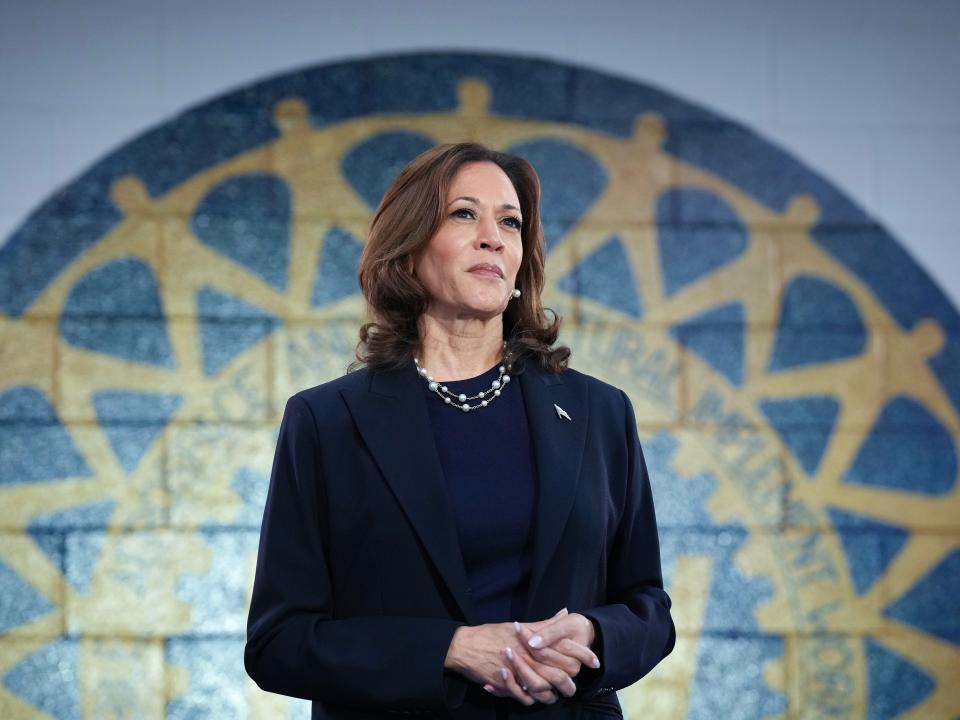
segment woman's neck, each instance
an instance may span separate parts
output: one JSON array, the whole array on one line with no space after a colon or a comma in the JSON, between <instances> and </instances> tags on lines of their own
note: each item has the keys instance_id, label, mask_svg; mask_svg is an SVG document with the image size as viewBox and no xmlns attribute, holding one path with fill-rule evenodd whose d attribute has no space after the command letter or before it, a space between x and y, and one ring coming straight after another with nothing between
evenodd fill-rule
<instances>
[{"instance_id":1,"label":"woman's neck","mask_svg":"<svg viewBox=\"0 0 960 720\"><path fill-rule=\"evenodd\" d=\"M470 317L441 317L428 311L419 318L420 349L417 357L420 367L428 369L431 376L439 381L452 381L474 377L483 373L503 358L503 335L502 314L490 318Z\"/></svg>"}]
</instances>

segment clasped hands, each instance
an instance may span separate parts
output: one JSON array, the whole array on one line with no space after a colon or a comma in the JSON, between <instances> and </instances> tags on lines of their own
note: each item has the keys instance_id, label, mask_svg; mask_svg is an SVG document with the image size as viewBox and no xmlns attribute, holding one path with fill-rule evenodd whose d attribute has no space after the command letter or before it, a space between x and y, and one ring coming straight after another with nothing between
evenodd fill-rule
<instances>
[{"instance_id":1,"label":"clasped hands","mask_svg":"<svg viewBox=\"0 0 960 720\"><path fill-rule=\"evenodd\" d=\"M589 619L578 613L570 613L564 608L551 618L533 623L499 623L459 627L453 636L445 665L482 685L486 691L499 697L510 697L527 706L539 701L548 704L555 702L560 694L569 698L577 691L573 679L584 665L598 669L600 661L590 648L594 641L594 627Z\"/></svg>"}]
</instances>

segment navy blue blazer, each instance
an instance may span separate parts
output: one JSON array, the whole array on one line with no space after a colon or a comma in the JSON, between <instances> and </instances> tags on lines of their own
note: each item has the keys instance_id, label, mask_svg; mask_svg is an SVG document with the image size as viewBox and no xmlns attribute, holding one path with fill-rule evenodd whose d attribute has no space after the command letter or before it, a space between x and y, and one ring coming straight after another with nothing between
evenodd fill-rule
<instances>
[{"instance_id":1,"label":"navy blue blazer","mask_svg":"<svg viewBox=\"0 0 960 720\"><path fill-rule=\"evenodd\" d=\"M615 692L641 678L672 650L676 636L668 597L663 588L654 506L631 403L623 391L572 369L553 375L531 362L515 379L522 387L537 469L538 494L534 524L534 561L522 622L545 619L564 607L594 620L601 669L583 669L575 679L577 695L528 708L509 698L496 698L462 676L442 668L456 627L477 622L420 379L412 362L401 369L379 372L364 369L292 395L285 405L263 518L244 658L247 672L264 690L313 700L312 718L374 718L410 714L471 720L523 715L549 719L622 716ZM495 449L497 437L476 439ZM570 419L560 417L554 405L564 408Z\"/></svg>"}]
</instances>

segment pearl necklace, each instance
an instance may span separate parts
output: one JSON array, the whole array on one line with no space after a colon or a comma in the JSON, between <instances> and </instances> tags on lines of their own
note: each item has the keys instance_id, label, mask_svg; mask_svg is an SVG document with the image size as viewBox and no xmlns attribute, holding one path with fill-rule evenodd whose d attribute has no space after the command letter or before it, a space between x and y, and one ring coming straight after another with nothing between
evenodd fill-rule
<instances>
[{"instance_id":1,"label":"pearl necklace","mask_svg":"<svg viewBox=\"0 0 960 720\"><path fill-rule=\"evenodd\" d=\"M414 360L418 374L427 380L429 390L441 397L446 405L450 405L466 412L487 406L495 398L500 396L503 388L510 382L511 378L506 372L506 365L500 365L498 378L492 381L490 389L471 396L462 393L457 395L449 391L448 387L434 380L426 368L421 367L416 357ZM475 406L468 403L473 400L480 400Z\"/></svg>"}]
</instances>

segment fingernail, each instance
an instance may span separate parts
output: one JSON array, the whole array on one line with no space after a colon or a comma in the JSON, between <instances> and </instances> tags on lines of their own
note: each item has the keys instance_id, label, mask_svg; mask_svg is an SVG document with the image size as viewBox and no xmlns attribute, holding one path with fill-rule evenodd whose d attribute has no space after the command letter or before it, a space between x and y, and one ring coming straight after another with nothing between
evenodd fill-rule
<instances>
[{"instance_id":1,"label":"fingernail","mask_svg":"<svg viewBox=\"0 0 960 720\"><path fill-rule=\"evenodd\" d=\"M514 621L513 623L515 631L519 634L521 630L521 626L518 621Z\"/></svg>"},{"instance_id":2,"label":"fingernail","mask_svg":"<svg viewBox=\"0 0 960 720\"><path fill-rule=\"evenodd\" d=\"M538 648L542 645L543 641L541 636L538 634L531 637L528 643L531 647Z\"/></svg>"},{"instance_id":3,"label":"fingernail","mask_svg":"<svg viewBox=\"0 0 960 720\"><path fill-rule=\"evenodd\" d=\"M507 647L506 649L505 647L505 652L506 656L510 659L513 659L513 653L511 648Z\"/></svg>"},{"instance_id":4,"label":"fingernail","mask_svg":"<svg viewBox=\"0 0 960 720\"><path fill-rule=\"evenodd\" d=\"M483 686L483 689L489 693L493 693L493 689L491 685L488 684Z\"/></svg>"},{"instance_id":5,"label":"fingernail","mask_svg":"<svg viewBox=\"0 0 960 720\"><path fill-rule=\"evenodd\" d=\"M506 668L500 668L500 673L502 680L506 681L508 674Z\"/></svg>"},{"instance_id":6,"label":"fingernail","mask_svg":"<svg viewBox=\"0 0 960 720\"><path fill-rule=\"evenodd\" d=\"M592 664L595 669L598 669L600 666L600 662L598 658L594 656Z\"/></svg>"},{"instance_id":7,"label":"fingernail","mask_svg":"<svg viewBox=\"0 0 960 720\"><path fill-rule=\"evenodd\" d=\"M562 609L558 611L557 615L565 614L567 612L567 608L565 606L564 608L560 608Z\"/></svg>"}]
</instances>

